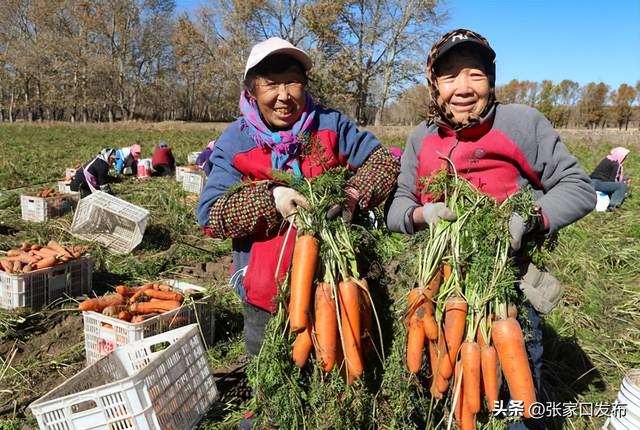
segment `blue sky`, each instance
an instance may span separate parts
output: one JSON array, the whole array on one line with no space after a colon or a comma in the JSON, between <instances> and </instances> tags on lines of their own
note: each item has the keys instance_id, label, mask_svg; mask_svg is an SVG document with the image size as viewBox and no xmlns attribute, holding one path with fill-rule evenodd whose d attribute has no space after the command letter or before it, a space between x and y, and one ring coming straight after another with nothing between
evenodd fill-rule
<instances>
[{"instance_id":1,"label":"blue sky","mask_svg":"<svg viewBox=\"0 0 640 430\"><path fill-rule=\"evenodd\" d=\"M640 80L640 0L444 0L443 7L449 12L449 20L442 28L443 32L462 27L477 31L488 39L497 54L497 85L505 84L512 79L542 82L545 78L557 83L564 79L570 79L584 85L590 82L603 82L615 89L623 82L633 86ZM178 12L194 9L205 0L176 0Z\"/></svg>"}]
</instances>

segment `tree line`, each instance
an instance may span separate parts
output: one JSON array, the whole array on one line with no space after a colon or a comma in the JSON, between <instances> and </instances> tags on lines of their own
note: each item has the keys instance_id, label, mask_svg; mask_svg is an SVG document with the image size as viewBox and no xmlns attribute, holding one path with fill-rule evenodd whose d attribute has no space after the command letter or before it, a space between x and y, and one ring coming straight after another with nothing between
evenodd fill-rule
<instances>
[{"instance_id":1,"label":"tree line","mask_svg":"<svg viewBox=\"0 0 640 430\"><path fill-rule=\"evenodd\" d=\"M141 119L148 120L227 121L236 118L244 64L252 44L272 36L281 37L308 51L315 62L310 75L310 92L320 101L342 110L362 124L412 124L420 120L426 111L427 91L423 84L427 50L441 33L448 16L439 0L212 0L195 11L176 16L175 0L1 0L0 8L0 122L27 121L111 121ZM524 103L538 107L557 126L627 126L638 114L634 102L640 98L640 82L634 87L624 84L614 91L601 82L580 88L576 82L564 81L559 84L512 81L496 90L500 101Z\"/></svg>"}]
</instances>

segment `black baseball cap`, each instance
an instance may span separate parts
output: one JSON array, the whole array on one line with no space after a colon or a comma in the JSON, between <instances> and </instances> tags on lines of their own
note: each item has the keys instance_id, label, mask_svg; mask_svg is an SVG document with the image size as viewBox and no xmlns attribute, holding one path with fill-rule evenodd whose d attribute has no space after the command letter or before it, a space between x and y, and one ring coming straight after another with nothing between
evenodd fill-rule
<instances>
[{"instance_id":1,"label":"black baseball cap","mask_svg":"<svg viewBox=\"0 0 640 430\"><path fill-rule=\"evenodd\" d=\"M470 47L475 48L481 53L488 64L492 64L495 60L496 54L484 37L470 30L464 29L457 29L446 34L434 45L430 57L432 65L434 64L448 52L454 48L466 45Z\"/></svg>"}]
</instances>

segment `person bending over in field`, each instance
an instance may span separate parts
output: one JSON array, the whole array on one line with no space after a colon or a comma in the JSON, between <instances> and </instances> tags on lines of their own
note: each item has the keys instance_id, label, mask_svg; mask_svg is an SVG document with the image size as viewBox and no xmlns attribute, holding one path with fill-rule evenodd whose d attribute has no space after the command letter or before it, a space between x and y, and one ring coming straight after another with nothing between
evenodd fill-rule
<instances>
[{"instance_id":1,"label":"person bending over in field","mask_svg":"<svg viewBox=\"0 0 640 430\"><path fill-rule=\"evenodd\" d=\"M130 175L137 176L137 161L139 160L141 153L141 148L139 144L134 144L134 145L116 150L115 155L115 169L118 175Z\"/></svg>"},{"instance_id":2,"label":"person bending over in field","mask_svg":"<svg viewBox=\"0 0 640 430\"><path fill-rule=\"evenodd\" d=\"M267 322L275 310L274 301L277 291L276 279L282 278L290 265L295 235L289 234L289 240L285 240L286 228L281 228L299 206L309 206L301 194L275 181L272 172L285 171L301 177L316 177L329 167L347 166L355 172L345 191L348 197L337 214L348 220L357 208L364 210L382 203L394 187L400 163L371 133L359 130L353 122L342 113L318 104L307 90L307 72L313 64L307 53L284 40L274 37L252 47L244 72L244 89L240 97L240 117L229 126L216 141L211 158L213 164L197 210L198 222L212 238L232 238L234 275L232 284L244 301L244 335L248 353L253 356L259 352ZM275 273L282 250L283 254L280 270ZM229 193L239 183L250 184Z\"/></svg>"},{"instance_id":3,"label":"person bending over in field","mask_svg":"<svg viewBox=\"0 0 640 430\"><path fill-rule=\"evenodd\" d=\"M616 147L611 150L609 154L601 161L590 175L594 190L606 193L610 198L609 204L607 210L612 211L618 208L625 199L628 189L630 178L624 176L623 164L630 151L629 149L622 147Z\"/></svg>"},{"instance_id":4,"label":"person bending over in field","mask_svg":"<svg viewBox=\"0 0 640 430\"><path fill-rule=\"evenodd\" d=\"M409 234L436 224L441 219L452 221L457 217L442 201L430 201L429 195L418 190L420 180L444 169L464 177L480 191L491 196L499 203L526 187L532 187L536 209L533 214L512 214L509 225L512 250L517 251L523 243L535 235L550 234L584 216L595 207L595 196L588 176L563 144L549 122L539 111L523 105L503 105L495 102L495 53L485 38L471 30L457 29L444 35L431 49L427 64L427 77L430 94L429 121L420 123L410 134L402 157L398 186L387 208L387 223L390 230ZM527 262L523 266L526 273L520 287L532 305L543 311L549 311L561 297L560 284L547 272L541 273ZM536 390L540 388L542 348L540 318L536 310L529 305L527 317L529 330L527 348L532 360ZM513 423L509 428L524 428L534 423ZM532 279L536 281L534 286L527 283Z\"/></svg>"},{"instance_id":5,"label":"person bending over in field","mask_svg":"<svg viewBox=\"0 0 640 430\"><path fill-rule=\"evenodd\" d=\"M171 176L175 175L175 159L171 150L165 142L160 142L153 152L151 162L154 176Z\"/></svg>"},{"instance_id":6,"label":"person bending over in field","mask_svg":"<svg viewBox=\"0 0 640 430\"><path fill-rule=\"evenodd\" d=\"M70 185L72 191L79 191L82 199L97 190L106 192L110 192L110 183L115 179L108 175L110 169L114 162L114 158L115 150L108 148L104 148L96 157L82 167L77 170Z\"/></svg>"}]
</instances>

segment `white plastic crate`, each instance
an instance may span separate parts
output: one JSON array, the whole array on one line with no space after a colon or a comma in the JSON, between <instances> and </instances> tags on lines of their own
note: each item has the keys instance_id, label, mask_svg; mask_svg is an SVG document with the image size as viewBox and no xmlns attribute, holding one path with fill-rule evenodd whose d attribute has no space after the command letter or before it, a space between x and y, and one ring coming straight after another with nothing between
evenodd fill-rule
<instances>
[{"instance_id":1,"label":"white plastic crate","mask_svg":"<svg viewBox=\"0 0 640 430\"><path fill-rule=\"evenodd\" d=\"M66 263L26 273L17 273L9 274L0 270L0 308L11 309L22 307L28 307L34 310L39 309L57 299L66 295L73 297L89 294L92 290L92 282L93 264L91 258L86 255L78 259L72 260Z\"/></svg>"},{"instance_id":2,"label":"white plastic crate","mask_svg":"<svg viewBox=\"0 0 640 430\"><path fill-rule=\"evenodd\" d=\"M206 177L203 172L199 171L184 171L183 174L183 189L188 192L198 194L200 194L204 187L206 183Z\"/></svg>"},{"instance_id":3,"label":"white plastic crate","mask_svg":"<svg viewBox=\"0 0 640 430\"><path fill-rule=\"evenodd\" d=\"M70 194L77 193L77 192L72 191L70 187L71 186L71 182L62 181L58 181L58 191L64 193Z\"/></svg>"},{"instance_id":4,"label":"white plastic crate","mask_svg":"<svg viewBox=\"0 0 640 430\"><path fill-rule=\"evenodd\" d=\"M201 153L201 151L199 152L190 152L187 157L187 163L190 164L195 164L198 157Z\"/></svg>"},{"instance_id":5,"label":"white plastic crate","mask_svg":"<svg viewBox=\"0 0 640 430\"><path fill-rule=\"evenodd\" d=\"M194 428L217 398L218 392L207 358L207 353L200 339L196 325L190 325L117 348L114 352L88 367L49 392L29 406L41 430L188 430Z\"/></svg>"},{"instance_id":6,"label":"white plastic crate","mask_svg":"<svg viewBox=\"0 0 640 430\"><path fill-rule=\"evenodd\" d=\"M137 206L116 197L100 191L96 191L80 201L75 212L71 232L74 236L87 241L99 242L112 252L123 254L131 252L142 240L150 215L148 210Z\"/></svg>"},{"instance_id":7,"label":"white plastic crate","mask_svg":"<svg viewBox=\"0 0 640 430\"><path fill-rule=\"evenodd\" d=\"M26 221L43 222L49 219L61 216L70 211L77 206L79 198L79 194L74 193L72 194L65 194L57 196L47 197L38 197L25 195L21 195L21 218Z\"/></svg>"},{"instance_id":8,"label":"white plastic crate","mask_svg":"<svg viewBox=\"0 0 640 430\"><path fill-rule=\"evenodd\" d=\"M184 172L191 172L192 170L191 168L184 166L176 166L176 181L181 182L183 182L183 178Z\"/></svg>"},{"instance_id":9,"label":"white plastic crate","mask_svg":"<svg viewBox=\"0 0 640 430\"><path fill-rule=\"evenodd\" d=\"M83 312L86 360L89 366L118 347L151 336L189 324L199 323L206 343L212 346L215 332L215 317L212 306L208 303L196 300L193 305L186 305L179 308L148 319L139 323L132 323L91 311ZM204 288L180 281L168 280L163 282L183 291L189 289L204 292Z\"/></svg>"}]
</instances>

